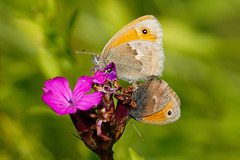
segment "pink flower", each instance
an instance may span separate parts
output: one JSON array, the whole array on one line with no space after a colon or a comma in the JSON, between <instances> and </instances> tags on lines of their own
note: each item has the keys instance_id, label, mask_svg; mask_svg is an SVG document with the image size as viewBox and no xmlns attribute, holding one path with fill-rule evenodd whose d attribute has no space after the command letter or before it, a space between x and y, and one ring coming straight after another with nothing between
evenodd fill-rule
<instances>
[{"instance_id":1,"label":"pink flower","mask_svg":"<svg viewBox=\"0 0 240 160\"><path fill-rule=\"evenodd\" d=\"M101 85L105 82L107 75L108 74L106 74L100 70L97 70L94 74L94 76L92 78L93 83L97 84L101 84Z\"/></svg>"},{"instance_id":2,"label":"pink flower","mask_svg":"<svg viewBox=\"0 0 240 160\"><path fill-rule=\"evenodd\" d=\"M106 80L107 79L111 81L113 81L117 79L116 68L114 63L112 61L111 63L107 65L104 69L102 69L98 67L94 67L90 70L98 69L100 70L96 70L96 71L93 77L92 78L93 83L98 84L104 85L103 84Z\"/></svg>"},{"instance_id":3,"label":"pink flower","mask_svg":"<svg viewBox=\"0 0 240 160\"><path fill-rule=\"evenodd\" d=\"M82 76L84 77L80 77L72 93L71 89L70 89L68 81L63 77L56 77L45 82L44 94L42 96L42 100L49 106L58 114L60 115L76 113L77 109L85 111L99 104L101 100L102 94L101 92L96 92L88 94L85 94L90 91L92 86L92 80L90 76Z\"/></svg>"},{"instance_id":4,"label":"pink flower","mask_svg":"<svg viewBox=\"0 0 240 160\"><path fill-rule=\"evenodd\" d=\"M113 81L117 79L116 67L114 63L112 61L111 63L107 65L104 69L104 72L108 74L107 75L106 79L110 79L108 80Z\"/></svg>"}]
</instances>

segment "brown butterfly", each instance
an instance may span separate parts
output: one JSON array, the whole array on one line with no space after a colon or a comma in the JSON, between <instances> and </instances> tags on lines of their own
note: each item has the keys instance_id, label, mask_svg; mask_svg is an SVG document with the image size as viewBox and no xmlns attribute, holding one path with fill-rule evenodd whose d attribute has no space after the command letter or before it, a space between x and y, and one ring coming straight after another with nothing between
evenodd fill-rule
<instances>
[{"instance_id":1,"label":"brown butterfly","mask_svg":"<svg viewBox=\"0 0 240 160\"><path fill-rule=\"evenodd\" d=\"M116 66L118 78L131 82L148 79L152 75L161 76L163 70L164 54L162 44L162 36L163 38L162 28L158 20L154 16L150 15L146 15L139 18L133 21L125 26L117 33L112 38L106 45L101 53L92 57L92 63L102 68L106 67L109 63L114 62Z\"/></svg>"},{"instance_id":2,"label":"brown butterfly","mask_svg":"<svg viewBox=\"0 0 240 160\"><path fill-rule=\"evenodd\" d=\"M151 124L161 125L173 122L180 118L180 100L176 93L170 88L166 82L157 78L153 76L152 76L144 83L138 88L134 91L133 95L133 99L135 102L137 106L137 108L131 108L129 115L138 121Z\"/></svg>"}]
</instances>

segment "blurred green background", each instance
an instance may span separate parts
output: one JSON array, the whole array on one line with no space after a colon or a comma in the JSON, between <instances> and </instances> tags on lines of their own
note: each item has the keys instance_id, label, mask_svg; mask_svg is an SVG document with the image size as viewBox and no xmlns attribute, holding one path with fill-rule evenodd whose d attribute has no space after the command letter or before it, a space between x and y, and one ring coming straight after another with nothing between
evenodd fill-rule
<instances>
[{"instance_id":1,"label":"blurred green background","mask_svg":"<svg viewBox=\"0 0 240 160\"><path fill-rule=\"evenodd\" d=\"M83 75L90 75L89 71L93 66L90 60L91 55L83 54L75 54L71 52L86 50L97 53L101 51L110 38L122 27L134 19L147 14L152 14L159 20L163 28L164 34L163 43L166 57L163 78L178 94L182 102L182 114L180 119L174 123L161 126L157 126L131 121L136 125L145 140L143 142L129 122L121 140L113 146L115 160L130 159L129 146L140 156L148 160L167 160L204 159L208 160L223 159L239 160L240 154L240 49L240 0L204 0L200 1L188 0L134 0L130 1L124 0L73 0L69 1L59 0L0 0L0 160L16 159L23 160L55 160L85 159L98 160L97 156L84 146L83 142L74 137L71 133L77 133L68 115L62 116L56 115L41 99L43 83L47 79L57 76L63 76L67 78L73 88L78 78ZM122 82L122 86L127 86L127 83Z\"/></svg>"}]
</instances>

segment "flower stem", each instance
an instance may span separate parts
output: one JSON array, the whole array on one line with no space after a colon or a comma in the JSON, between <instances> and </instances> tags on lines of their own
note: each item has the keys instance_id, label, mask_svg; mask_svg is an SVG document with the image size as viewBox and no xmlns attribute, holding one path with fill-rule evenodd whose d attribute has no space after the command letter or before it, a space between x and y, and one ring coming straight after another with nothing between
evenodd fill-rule
<instances>
[{"instance_id":1,"label":"flower stem","mask_svg":"<svg viewBox=\"0 0 240 160\"><path fill-rule=\"evenodd\" d=\"M99 153L98 155L101 160L114 160L113 157L113 151L106 153Z\"/></svg>"}]
</instances>

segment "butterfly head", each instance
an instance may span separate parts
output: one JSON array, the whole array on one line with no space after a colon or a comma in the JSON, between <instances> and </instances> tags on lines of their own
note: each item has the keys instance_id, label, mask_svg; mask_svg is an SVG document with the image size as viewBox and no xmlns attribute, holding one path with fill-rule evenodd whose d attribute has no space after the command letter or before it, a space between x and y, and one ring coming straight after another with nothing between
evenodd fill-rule
<instances>
[{"instance_id":1,"label":"butterfly head","mask_svg":"<svg viewBox=\"0 0 240 160\"><path fill-rule=\"evenodd\" d=\"M102 68L100 61L100 57L99 54L96 54L92 56L91 60L93 64Z\"/></svg>"}]
</instances>

